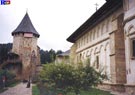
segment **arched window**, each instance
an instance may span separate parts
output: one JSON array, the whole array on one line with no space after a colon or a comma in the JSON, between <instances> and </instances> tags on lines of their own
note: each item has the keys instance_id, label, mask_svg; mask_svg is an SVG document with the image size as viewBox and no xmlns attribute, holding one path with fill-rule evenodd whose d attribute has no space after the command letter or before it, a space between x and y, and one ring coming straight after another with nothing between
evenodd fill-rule
<instances>
[{"instance_id":1,"label":"arched window","mask_svg":"<svg viewBox=\"0 0 135 95\"><path fill-rule=\"evenodd\" d=\"M103 25L102 34L105 34L106 32L106 25L104 21Z\"/></svg>"},{"instance_id":2,"label":"arched window","mask_svg":"<svg viewBox=\"0 0 135 95\"><path fill-rule=\"evenodd\" d=\"M100 27L98 25L97 30L97 39L99 36L99 29Z\"/></svg>"},{"instance_id":3,"label":"arched window","mask_svg":"<svg viewBox=\"0 0 135 95\"><path fill-rule=\"evenodd\" d=\"M86 36L87 36L87 44L89 41L89 31Z\"/></svg>"},{"instance_id":4,"label":"arched window","mask_svg":"<svg viewBox=\"0 0 135 95\"><path fill-rule=\"evenodd\" d=\"M96 27L94 33L95 31L95 39L97 39L97 32L98 32Z\"/></svg>"},{"instance_id":5,"label":"arched window","mask_svg":"<svg viewBox=\"0 0 135 95\"><path fill-rule=\"evenodd\" d=\"M104 33L108 32L107 31L107 22L105 20L104 27Z\"/></svg>"},{"instance_id":6,"label":"arched window","mask_svg":"<svg viewBox=\"0 0 135 95\"><path fill-rule=\"evenodd\" d=\"M101 35L103 35L103 31L104 25L103 23L101 26Z\"/></svg>"},{"instance_id":7,"label":"arched window","mask_svg":"<svg viewBox=\"0 0 135 95\"><path fill-rule=\"evenodd\" d=\"M91 36L92 34L90 30L89 35L89 41L91 41Z\"/></svg>"},{"instance_id":8,"label":"arched window","mask_svg":"<svg viewBox=\"0 0 135 95\"><path fill-rule=\"evenodd\" d=\"M110 31L108 30L109 26L109 20L107 20L106 25L106 32Z\"/></svg>"},{"instance_id":9,"label":"arched window","mask_svg":"<svg viewBox=\"0 0 135 95\"><path fill-rule=\"evenodd\" d=\"M112 17L110 17L109 20L108 28L108 32L111 32L112 30Z\"/></svg>"},{"instance_id":10,"label":"arched window","mask_svg":"<svg viewBox=\"0 0 135 95\"><path fill-rule=\"evenodd\" d=\"M92 42L93 38L93 31L91 31L91 38L90 36Z\"/></svg>"}]
</instances>

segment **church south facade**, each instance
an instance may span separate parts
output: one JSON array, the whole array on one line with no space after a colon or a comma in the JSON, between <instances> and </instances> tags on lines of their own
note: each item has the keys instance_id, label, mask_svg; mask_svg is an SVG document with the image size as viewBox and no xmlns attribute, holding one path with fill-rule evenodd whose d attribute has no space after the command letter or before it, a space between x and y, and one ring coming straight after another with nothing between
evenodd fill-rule
<instances>
[{"instance_id":1,"label":"church south facade","mask_svg":"<svg viewBox=\"0 0 135 95\"><path fill-rule=\"evenodd\" d=\"M102 87L106 88L107 89L111 89L119 91L125 91L130 92L128 93L134 92L135 86L135 34L135 0L106 0L106 3L98 10L83 24L72 34L67 38L68 41L73 43L73 46L71 47L70 54L71 61L76 64L79 62L83 62L85 66L85 60L90 60L90 65L95 67L98 70L103 69L103 73L105 73L109 78L109 80L104 81L104 85Z\"/></svg>"}]
</instances>

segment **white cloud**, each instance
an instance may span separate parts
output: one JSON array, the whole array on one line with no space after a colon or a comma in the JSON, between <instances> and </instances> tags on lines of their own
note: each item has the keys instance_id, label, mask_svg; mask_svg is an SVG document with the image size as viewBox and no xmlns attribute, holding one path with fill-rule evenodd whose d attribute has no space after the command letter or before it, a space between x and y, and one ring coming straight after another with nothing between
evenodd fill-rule
<instances>
[{"instance_id":1,"label":"white cloud","mask_svg":"<svg viewBox=\"0 0 135 95\"><path fill-rule=\"evenodd\" d=\"M95 12L95 5L93 4L97 3L101 6L105 1L106 0L11 0L11 5L0 5L0 26L2 26L0 29L0 41L1 43L6 42L4 43L11 42L12 42L12 39L11 32L15 29L22 19L26 12L26 9L28 9L28 12L31 19L36 29L40 34L40 38L38 40L38 44L41 48L50 50L51 48L56 50L60 49L65 51L66 50L70 48L71 44L65 40L82 24L88 19L93 12Z\"/></svg>"}]
</instances>

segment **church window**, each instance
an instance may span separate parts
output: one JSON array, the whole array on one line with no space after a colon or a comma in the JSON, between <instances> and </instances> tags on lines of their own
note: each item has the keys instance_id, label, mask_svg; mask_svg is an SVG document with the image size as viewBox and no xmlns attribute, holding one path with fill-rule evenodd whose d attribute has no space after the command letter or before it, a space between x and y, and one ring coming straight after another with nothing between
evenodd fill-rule
<instances>
[{"instance_id":1,"label":"church window","mask_svg":"<svg viewBox=\"0 0 135 95\"><path fill-rule=\"evenodd\" d=\"M87 50L86 57L90 56L89 55L89 50Z\"/></svg>"},{"instance_id":2,"label":"church window","mask_svg":"<svg viewBox=\"0 0 135 95\"><path fill-rule=\"evenodd\" d=\"M108 32L109 24L109 20L107 20L106 27L106 32Z\"/></svg>"},{"instance_id":3,"label":"church window","mask_svg":"<svg viewBox=\"0 0 135 95\"><path fill-rule=\"evenodd\" d=\"M83 36L83 45L85 45L85 36Z\"/></svg>"},{"instance_id":4,"label":"church window","mask_svg":"<svg viewBox=\"0 0 135 95\"><path fill-rule=\"evenodd\" d=\"M87 44L89 41L89 33L85 36L87 36Z\"/></svg>"},{"instance_id":5,"label":"church window","mask_svg":"<svg viewBox=\"0 0 135 95\"><path fill-rule=\"evenodd\" d=\"M103 35L103 31L104 23L101 27L101 35Z\"/></svg>"},{"instance_id":6,"label":"church window","mask_svg":"<svg viewBox=\"0 0 135 95\"><path fill-rule=\"evenodd\" d=\"M128 8L130 9L134 7L135 3L135 1L133 0L129 0L129 4L128 2L129 6L128 4L129 7Z\"/></svg>"},{"instance_id":7,"label":"church window","mask_svg":"<svg viewBox=\"0 0 135 95\"><path fill-rule=\"evenodd\" d=\"M126 12L128 9L128 0L123 0L123 4L124 6L123 7Z\"/></svg>"},{"instance_id":8,"label":"church window","mask_svg":"<svg viewBox=\"0 0 135 95\"><path fill-rule=\"evenodd\" d=\"M82 54L80 52L80 62L82 58Z\"/></svg>"},{"instance_id":9,"label":"church window","mask_svg":"<svg viewBox=\"0 0 135 95\"><path fill-rule=\"evenodd\" d=\"M77 42L77 48L79 48L79 39Z\"/></svg>"},{"instance_id":10,"label":"church window","mask_svg":"<svg viewBox=\"0 0 135 95\"><path fill-rule=\"evenodd\" d=\"M101 26L100 25L98 29L99 33L98 31L99 38L101 35Z\"/></svg>"},{"instance_id":11,"label":"church window","mask_svg":"<svg viewBox=\"0 0 135 95\"><path fill-rule=\"evenodd\" d=\"M84 46L86 43L86 36L84 34Z\"/></svg>"},{"instance_id":12,"label":"church window","mask_svg":"<svg viewBox=\"0 0 135 95\"><path fill-rule=\"evenodd\" d=\"M95 38L95 29L93 32L93 41Z\"/></svg>"},{"instance_id":13,"label":"church window","mask_svg":"<svg viewBox=\"0 0 135 95\"><path fill-rule=\"evenodd\" d=\"M131 74L131 69L129 67L129 74Z\"/></svg>"},{"instance_id":14,"label":"church window","mask_svg":"<svg viewBox=\"0 0 135 95\"><path fill-rule=\"evenodd\" d=\"M85 59L85 51L83 54L83 59Z\"/></svg>"},{"instance_id":15,"label":"church window","mask_svg":"<svg viewBox=\"0 0 135 95\"><path fill-rule=\"evenodd\" d=\"M134 38L131 42L131 55L134 60L135 58L135 40Z\"/></svg>"},{"instance_id":16,"label":"church window","mask_svg":"<svg viewBox=\"0 0 135 95\"><path fill-rule=\"evenodd\" d=\"M97 37L97 27L94 32L95 32L95 40Z\"/></svg>"},{"instance_id":17,"label":"church window","mask_svg":"<svg viewBox=\"0 0 135 95\"><path fill-rule=\"evenodd\" d=\"M96 69L100 68L99 67L99 56L96 56Z\"/></svg>"},{"instance_id":18,"label":"church window","mask_svg":"<svg viewBox=\"0 0 135 95\"><path fill-rule=\"evenodd\" d=\"M90 31L90 41L92 41L92 31Z\"/></svg>"},{"instance_id":19,"label":"church window","mask_svg":"<svg viewBox=\"0 0 135 95\"><path fill-rule=\"evenodd\" d=\"M82 47L84 44L84 36L82 36Z\"/></svg>"},{"instance_id":20,"label":"church window","mask_svg":"<svg viewBox=\"0 0 135 95\"><path fill-rule=\"evenodd\" d=\"M82 37L80 40L80 48L82 45Z\"/></svg>"},{"instance_id":21,"label":"church window","mask_svg":"<svg viewBox=\"0 0 135 95\"><path fill-rule=\"evenodd\" d=\"M99 37L99 33L100 27L98 27L97 30L97 39Z\"/></svg>"},{"instance_id":22,"label":"church window","mask_svg":"<svg viewBox=\"0 0 135 95\"><path fill-rule=\"evenodd\" d=\"M106 24L104 22L103 27L103 31L102 29L104 35L106 32Z\"/></svg>"},{"instance_id":23,"label":"church window","mask_svg":"<svg viewBox=\"0 0 135 95\"><path fill-rule=\"evenodd\" d=\"M80 45L78 46L81 47L81 38L79 41Z\"/></svg>"}]
</instances>

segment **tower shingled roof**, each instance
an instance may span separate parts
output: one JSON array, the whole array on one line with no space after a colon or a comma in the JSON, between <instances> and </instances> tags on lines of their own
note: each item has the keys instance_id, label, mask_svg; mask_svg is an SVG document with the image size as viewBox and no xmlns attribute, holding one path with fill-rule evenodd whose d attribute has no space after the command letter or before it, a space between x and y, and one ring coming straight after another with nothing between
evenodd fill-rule
<instances>
[{"instance_id":1,"label":"tower shingled roof","mask_svg":"<svg viewBox=\"0 0 135 95\"><path fill-rule=\"evenodd\" d=\"M12 33L13 36L15 33L32 33L36 35L37 37L41 36L39 34L34 27L29 17L28 13L26 13L24 17L18 26Z\"/></svg>"}]
</instances>

